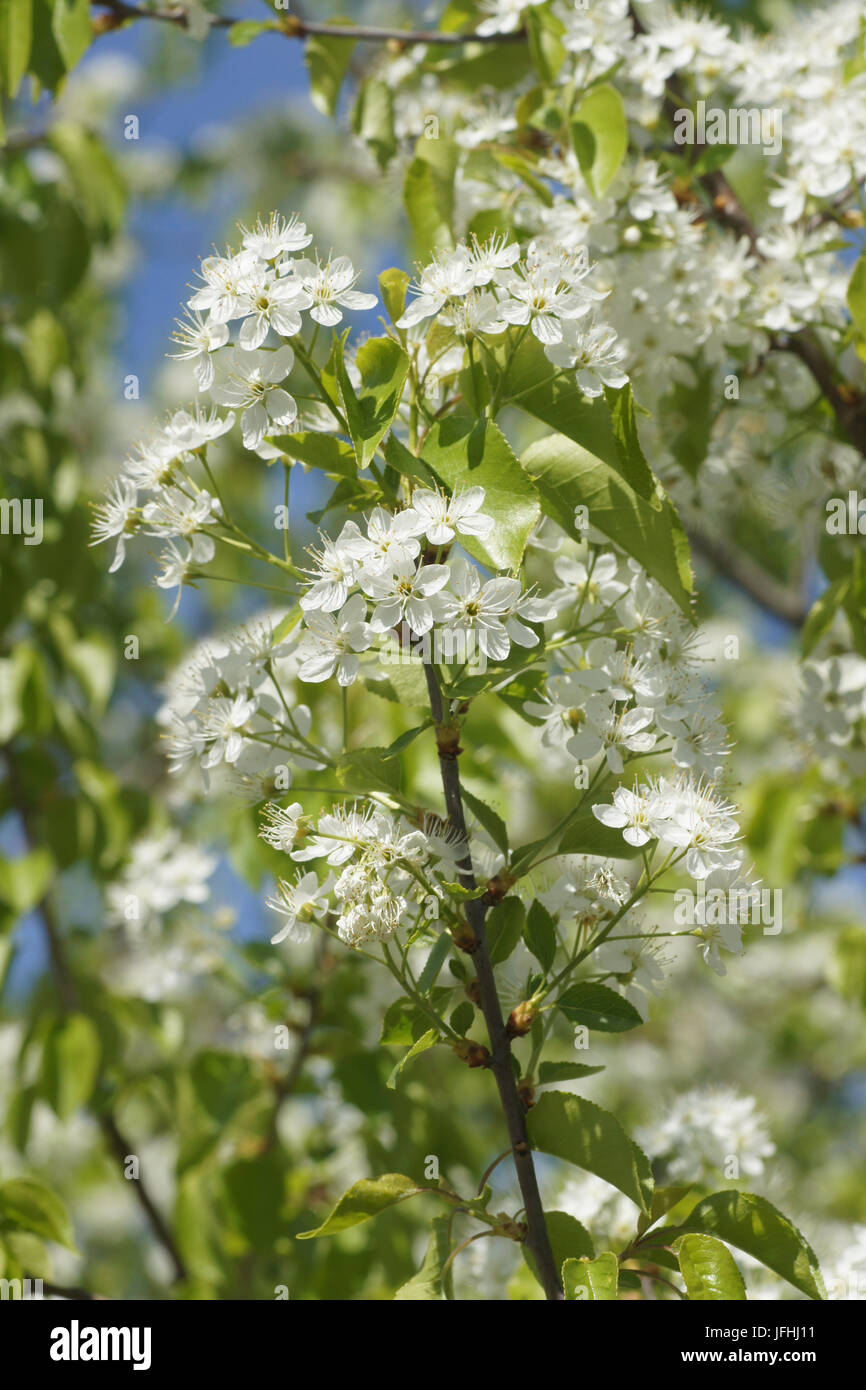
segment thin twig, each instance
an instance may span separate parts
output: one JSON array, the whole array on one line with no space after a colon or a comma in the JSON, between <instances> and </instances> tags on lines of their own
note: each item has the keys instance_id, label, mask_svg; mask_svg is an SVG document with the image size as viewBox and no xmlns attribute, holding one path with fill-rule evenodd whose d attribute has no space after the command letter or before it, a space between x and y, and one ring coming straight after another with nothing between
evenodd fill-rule
<instances>
[{"instance_id":1,"label":"thin twig","mask_svg":"<svg viewBox=\"0 0 866 1390\"><path fill-rule=\"evenodd\" d=\"M420 44L456 46L468 43L516 43L525 41L527 36L524 29L502 34L486 34L424 30L405 30L375 26L311 21L292 13L280 21L268 23L269 30L291 39L303 39L313 36L353 39L357 42ZM93 0L96 5L121 21L147 19L188 28L188 18L185 9L179 6L169 6L159 9L131 3L126 0ZM212 29L227 29L242 21L230 16L212 14L207 20Z\"/></svg>"},{"instance_id":2,"label":"thin twig","mask_svg":"<svg viewBox=\"0 0 866 1390\"><path fill-rule=\"evenodd\" d=\"M474 937L472 957L478 981L480 1002L490 1041L490 1067L495 1077L508 1130L512 1153L526 1213L527 1227L526 1245L534 1256L539 1278L548 1300L561 1300L563 1296L558 1272L551 1247L526 1126L524 1107L519 1097L511 1061L510 1048L495 981L485 929L485 921L488 905L482 897L466 902L466 915ZM452 732L446 722L441 692L434 668L426 663L425 672L432 715L435 723L442 784L449 822L468 847L458 866L458 876L463 887L474 892L477 883L469 850L458 765L458 744L449 737Z\"/></svg>"}]
</instances>

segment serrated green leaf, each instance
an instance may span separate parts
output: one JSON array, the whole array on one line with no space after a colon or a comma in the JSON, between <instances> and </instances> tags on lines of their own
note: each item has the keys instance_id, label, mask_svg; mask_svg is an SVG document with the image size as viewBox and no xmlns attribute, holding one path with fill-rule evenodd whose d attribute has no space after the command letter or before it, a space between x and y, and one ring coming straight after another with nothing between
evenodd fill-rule
<instances>
[{"instance_id":1,"label":"serrated green leaf","mask_svg":"<svg viewBox=\"0 0 866 1390\"><path fill-rule=\"evenodd\" d=\"M541 1062L539 1068L538 1081L540 1085L581 1078L597 1073L604 1070L604 1066L593 1066L581 1063L563 1062Z\"/></svg>"},{"instance_id":2,"label":"serrated green leaf","mask_svg":"<svg viewBox=\"0 0 866 1390\"><path fill-rule=\"evenodd\" d=\"M386 1082L386 1087L391 1090L396 1089L397 1082L406 1064L417 1056L435 1046L439 1039L439 1033L435 1028L431 1028L420 1037L407 1052L395 1065Z\"/></svg>"},{"instance_id":3,"label":"serrated green leaf","mask_svg":"<svg viewBox=\"0 0 866 1390\"><path fill-rule=\"evenodd\" d=\"M572 1024L585 1026L593 1030L608 1032L622 1032L641 1025L643 1020L640 1014L630 1002L615 991L602 984L594 982L578 982L569 987L557 1001L558 1008Z\"/></svg>"},{"instance_id":4,"label":"serrated green leaf","mask_svg":"<svg viewBox=\"0 0 866 1390\"><path fill-rule=\"evenodd\" d=\"M482 800L473 794L464 786L462 790L462 797L465 804L491 837L494 843L504 854L508 855L508 833L506 825L500 816Z\"/></svg>"},{"instance_id":5,"label":"serrated green leaf","mask_svg":"<svg viewBox=\"0 0 866 1390\"><path fill-rule=\"evenodd\" d=\"M539 962L545 972L549 971L554 959L557 945L555 925L552 917L542 903L537 900L531 904L527 915L524 936L526 946Z\"/></svg>"},{"instance_id":6,"label":"serrated green leaf","mask_svg":"<svg viewBox=\"0 0 866 1390\"><path fill-rule=\"evenodd\" d=\"M682 1224L676 1227L661 1228L652 1235L659 1245L668 1245L681 1235L694 1233L712 1235L754 1257L812 1299L823 1300L826 1296L819 1265L813 1250L794 1224L765 1199L756 1195L729 1190L714 1194L700 1201Z\"/></svg>"},{"instance_id":7,"label":"serrated green leaf","mask_svg":"<svg viewBox=\"0 0 866 1390\"><path fill-rule=\"evenodd\" d=\"M309 1239L338 1233L374 1217L387 1208L412 1196L420 1190L413 1180L401 1174L389 1173L375 1179L363 1179L353 1185L344 1193L320 1227L298 1234L297 1239Z\"/></svg>"},{"instance_id":8,"label":"serrated green leaf","mask_svg":"<svg viewBox=\"0 0 866 1390\"><path fill-rule=\"evenodd\" d=\"M268 442L285 453L287 458L318 469L327 475L353 479L357 477L358 465L354 448L344 440L320 431L310 431L291 434L267 436Z\"/></svg>"},{"instance_id":9,"label":"serrated green leaf","mask_svg":"<svg viewBox=\"0 0 866 1390\"><path fill-rule=\"evenodd\" d=\"M551 1091L544 1093L526 1117L531 1147L561 1158L599 1176L630 1198L642 1211L648 1211L652 1197L653 1183L649 1162L643 1153L624 1131L614 1116L583 1098L562 1092Z\"/></svg>"},{"instance_id":10,"label":"serrated green leaf","mask_svg":"<svg viewBox=\"0 0 866 1390\"><path fill-rule=\"evenodd\" d=\"M509 957L521 939L525 918L523 903L516 896L507 897L490 911L486 920L486 929L489 946L491 963L495 965L500 964Z\"/></svg>"},{"instance_id":11,"label":"serrated green leaf","mask_svg":"<svg viewBox=\"0 0 866 1390\"><path fill-rule=\"evenodd\" d=\"M433 425L424 441L423 458L451 490L481 485L486 492L482 511L495 519L496 526L483 545L472 537L459 536L461 547L489 568L512 570L520 566L528 537L540 513L538 494L497 425L490 420L477 420L464 416L451 416Z\"/></svg>"},{"instance_id":12,"label":"serrated green leaf","mask_svg":"<svg viewBox=\"0 0 866 1390\"><path fill-rule=\"evenodd\" d=\"M568 1259L562 1266L563 1287L566 1300L597 1301L613 1301L617 1299L619 1267L617 1256L612 1252L605 1252L593 1260Z\"/></svg>"},{"instance_id":13,"label":"serrated green leaf","mask_svg":"<svg viewBox=\"0 0 866 1390\"><path fill-rule=\"evenodd\" d=\"M348 790L362 792L373 790L383 790L387 792L399 792L401 783L401 769L399 759L384 756L388 750L380 748L368 748L347 753L340 756L336 770L339 781Z\"/></svg>"},{"instance_id":14,"label":"serrated green leaf","mask_svg":"<svg viewBox=\"0 0 866 1390\"><path fill-rule=\"evenodd\" d=\"M706 1235L693 1234L684 1236L678 1245L678 1260L689 1301L745 1300L746 1296L743 1278L729 1250L721 1241Z\"/></svg>"},{"instance_id":15,"label":"serrated green leaf","mask_svg":"<svg viewBox=\"0 0 866 1390\"><path fill-rule=\"evenodd\" d=\"M587 507L589 523L600 530L642 565L672 596L686 615L690 616L691 576L687 574L681 545L682 527L670 502L660 493L653 503L638 495L617 470L564 435L556 434L532 444L523 457L523 465L539 492L545 512L560 524L568 535L580 540L581 532L575 525L575 508L580 505Z\"/></svg>"}]
</instances>

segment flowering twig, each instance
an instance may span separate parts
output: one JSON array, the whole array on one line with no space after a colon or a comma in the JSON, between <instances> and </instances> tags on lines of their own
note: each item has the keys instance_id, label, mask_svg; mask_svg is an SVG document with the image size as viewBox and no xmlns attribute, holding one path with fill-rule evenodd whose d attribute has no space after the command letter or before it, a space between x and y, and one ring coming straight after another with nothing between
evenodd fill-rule
<instances>
[{"instance_id":1,"label":"flowering twig","mask_svg":"<svg viewBox=\"0 0 866 1390\"><path fill-rule=\"evenodd\" d=\"M478 980L480 1004L488 1031L491 1053L489 1065L495 1077L505 1118L527 1219L526 1245L533 1255L547 1300L560 1300L563 1294L547 1231L541 1198L526 1126L524 1109L518 1093L510 1056L510 1048L495 981L485 929L485 919L488 906L482 897L466 902L466 914L475 942L472 958ZM448 817L455 830L464 841L468 840L455 744L449 745L443 734L447 727L441 693L433 666L424 665L431 710L436 727L441 777ZM468 848L458 867L460 882L468 890L475 891L477 884Z\"/></svg>"}]
</instances>

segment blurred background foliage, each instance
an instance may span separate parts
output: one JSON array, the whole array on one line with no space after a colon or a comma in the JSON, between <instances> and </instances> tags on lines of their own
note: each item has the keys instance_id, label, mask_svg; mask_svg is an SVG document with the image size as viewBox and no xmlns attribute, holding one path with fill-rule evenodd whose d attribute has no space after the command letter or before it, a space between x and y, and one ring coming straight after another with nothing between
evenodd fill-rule
<instances>
[{"instance_id":1,"label":"blurred background foliage","mask_svg":"<svg viewBox=\"0 0 866 1390\"><path fill-rule=\"evenodd\" d=\"M277 865L243 802L176 806L154 722L160 685L189 642L250 615L250 591L228 583L185 592L177 621L167 626L168 601L134 560L108 577L105 552L88 548L90 501L153 416L177 398L178 367L163 358L169 326L198 258L260 212L297 210L317 236L363 266L365 289L382 268L410 260L397 165L386 173L349 130L353 93L376 48L353 52L336 122L311 105L302 44L267 35L246 47L219 31L200 44L172 26L142 22L93 36L91 17L110 13L77 0L32 0L33 51L3 32L6 146L0 150L0 450L3 496L44 499L44 543L0 537L0 1110L0 1276L30 1275L120 1298L323 1298L387 1298L418 1267L435 1201L424 1197L334 1241L296 1243L352 1180L388 1170L422 1177L430 1154L459 1190L471 1190L504 1141L492 1080L436 1050L408 1069L396 1091L384 1085L397 1054L377 1041L392 988L361 960L328 944L272 949L262 899ZM777 704L795 679L795 637L700 567L701 614L716 645L737 634L741 659L713 665L737 744L733 761L747 815L748 848L766 882L784 885L786 927L781 936L754 940L719 981L693 953L684 954L638 1036L593 1039L591 1062L606 1069L580 1086L637 1131L683 1092L704 1085L755 1094L777 1150L751 1185L787 1210L830 1266L866 1217L862 1156L866 1139L866 915L863 904L863 819L845 793L787 773ZM103 895L138 835L174 824L220 858L208 906L180 908L139 956L106 920ZM474 713L466 784L511 818L516 836L566 809L570 787L552 777L529 802L503 707ZM236 458L226 489L250 519L281 497L281 477ZM416 721L400 705L353 691L353 718L382 746ZM462 1297L492 1297L500 1270L487 1242L456 1264ZM418 23L411 6L344 2L315 10L378 23ZM310 539L305 513L323 502L309 478L293 494L293 547ZM437 781L418 741L407 756L415 788L437 802ZM712 6L762 24L783 5ZM504 1269L514 1298L541 1294L513 1262ZM332 694L317 686L310 697L319 721L338 720ZM541 1160L544 1190L555 1193L563 1175L553 1160ZM288 1025L291 1045L274 1054L274 1024ZM267 6L231 5L234 17L257 19Z\"/></svg>"}]
</instances>

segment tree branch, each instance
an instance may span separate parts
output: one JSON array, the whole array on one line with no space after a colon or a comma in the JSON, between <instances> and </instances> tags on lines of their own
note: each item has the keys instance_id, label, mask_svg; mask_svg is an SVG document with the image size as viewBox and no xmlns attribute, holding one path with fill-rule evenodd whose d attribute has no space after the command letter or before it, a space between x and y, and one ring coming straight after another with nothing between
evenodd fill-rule
<instances>
[{"instance_id":1,"label":"tree branch","mask_svg":"<svg viewBox=\"0 0 866 1390\"><path fill-rule=\"evenodd\" d=\"M802 627L808 612L808 606L800 595L780 583L747 554L689 527L688 536L693 549L709 561L718 574L743 592L763 609L795 627Z\"/></svg>"},{"instance_id":2,"label":"tree branch","mask_svg":"<svg viewBox=\"0 0 866 1390\"><path fill-rule=\"evenodd\" d=\"M495 981L485 929L485 919L489 904L481 897L466 902L466 913L475 941L471 954L478 981L480 1002L490 1041L490 1068L494 1074L507 1127L527 1220L526 1244L533 1255L547 1300L561 1300L563 1296L559 1277L549 1239L526 1126L524 1109L518 1093L511 1061L510 1048ZM477 883L469 851L458 764L459 749L455 730L446 722L441 693L434 669L427 663L425 671L432 716L434 720L444 796L450 824L467 843L467 851L458 868L460 883L469 890L476 890Z\"/></svg>"},{"instance_id":3,"label":"tree branch","mask_svg":"<svg viewBox=\"0 0 866 1390\"><path fill-rule=\"evenodd\" d=\"M442 45L455 46L471 42L486 43L521 43L527 38L525 29L503 34L454 33L431 30L405 30L366 25L357 25L311 21L294 14L287 14L284 19L268 23L269 29L287 38L301 40L313 36L353 39L357 42ZM92 0L97 6L119 21L149 19L188 28L187 12L180 6L153 9L123 0ZM230 16L212 15L208 21L212 29L226 29L241 21ZM102 24L104 32L116 26Z\"/></svg>"},{"instance_id":4,"label":"tree branch","mask_svg":"<svg viewBox=\"0 0 866 1390\"><path fill-rule=\"evenodd\" d=\"M66 955L62 937L50 898L46 894L36 908L47 939L52 973L65 1012L72 1012L81 1009L80 995ZM171 1261L176 1282L187 1280L187 1270L172 1233L152 1199L143 1181L139 1179L133 1183L136 1198L146 1214L152 1230L165 1249ZM3 751L11 793L12 807L19 814L26 844L31 851L38 846L38 837L34 828L29 804L12 753L7 746ZM123 1138L111 1113L98 1115L98 1122L109 1145L122 1166L126 1158L132 1151L129 1141Z\"/></svg>"}]
</instances>

